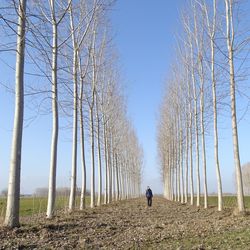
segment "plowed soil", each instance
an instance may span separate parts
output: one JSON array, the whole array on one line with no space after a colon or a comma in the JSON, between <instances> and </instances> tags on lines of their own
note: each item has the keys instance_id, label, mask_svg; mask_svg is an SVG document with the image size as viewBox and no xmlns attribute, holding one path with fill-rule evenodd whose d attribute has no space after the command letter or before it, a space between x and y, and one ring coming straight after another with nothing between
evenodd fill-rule
<instances>
[{"instance_id":1,"label":"plowed soil","mask_svg":"<svg viewBox=\"0 0 250 250\"><path fill-rule=\"evenodd\" d=\"M215 208L205 209L168 201L160 197L154 197L152 207L147 207L146 202L144 198L134 199L126 201L122 201L99 207L82 211L76 211L72 214L63 214L58 215L52 220L45 220L43 216L24 219L20 228L12 230L2 227L0 230L0 249L180 249L250 249L250 215L239 216L235 214L232 209L227 209L222 212L217 212Z\"/></svg>"}]
</instances>

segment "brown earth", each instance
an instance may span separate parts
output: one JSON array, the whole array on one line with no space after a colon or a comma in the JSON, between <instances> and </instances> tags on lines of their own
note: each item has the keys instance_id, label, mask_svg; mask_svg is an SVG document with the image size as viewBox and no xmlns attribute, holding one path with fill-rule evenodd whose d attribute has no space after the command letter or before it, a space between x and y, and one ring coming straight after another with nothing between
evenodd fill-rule
<instances>
[{"instance_id":1,"label":"brown earth","mask_svg":"<svg viewBox=\"0 0 250 250\"><path fill-rule=\"evenodd\" d=\"M46 220L40 217L36 218L25 219L21 227L17 229L12 230L5 228L0 228L0 249L108 249L214 249L250 249L250 215L241 216L235 215L231 209L227 209L222 212L217 212L215 208L204 209L167 201L160 197L155 197L153 201L153 206L148 208L144 198L118 202L93 209L86 209L84 212L78 211L70 215L61 214L56 216L53 220Z\"/></svg>"}]
</instances>

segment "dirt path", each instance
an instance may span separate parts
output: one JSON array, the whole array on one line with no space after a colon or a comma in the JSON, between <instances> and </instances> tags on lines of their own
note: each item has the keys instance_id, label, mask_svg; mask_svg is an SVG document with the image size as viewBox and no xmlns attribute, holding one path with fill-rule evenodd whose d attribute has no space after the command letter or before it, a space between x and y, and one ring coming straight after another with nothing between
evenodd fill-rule
<instances>
[{"instance_id":1,"label":"dirt path","mask_svg":"<svg viewBox=\"0 0 250 250\"><path fill-rule=\"evenodd\" d=\"M221 249L250 249L250 216L238 217L240 216L234 216L231 210L227 210L221 213L212 208L206 210L167 201L158 197L153 199L153 206L149 208L146 205L145 199L136 199L112 204L93 209L88 209L83 212L76 212L70 216L61 215L52 220L48 221L41 219L35 222L24 224L21 228L13 230L8 230L4 228L0 228L0 249L96 249L104 248L109 249Z\"/></svg>"}]
</instances>

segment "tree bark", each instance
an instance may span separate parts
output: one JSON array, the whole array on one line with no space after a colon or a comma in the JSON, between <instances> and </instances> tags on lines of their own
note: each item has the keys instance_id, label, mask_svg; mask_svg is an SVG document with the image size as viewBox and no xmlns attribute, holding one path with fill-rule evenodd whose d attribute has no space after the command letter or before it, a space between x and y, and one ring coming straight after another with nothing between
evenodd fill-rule
<instances>
[{"instance_id":1,"label":"tree bark","mask_svg":"<svg viewBox=\"0 0 250 250\"><path fill-rule=\"evenodd\" d=\"M225 0L226 10L227 35L228 58L229 67L230 73L230 86L231 108L231 112L232 130L233 144L234 160L236 176L237 186L237 199L239 212L244 212L245 210L244 198L241 167L239 152L238 134L237 123L236 106L235 87L235 83L234 60L234 30L232 2L231 0Z\"/></svg>"},{"instance_id":2,"label":"tree bark","mask_svg":"<svg viewBox=\"0 0 250 250\"><path fill-rule=\"evenodd\" d=\"M19 225L20 185L21 163L22 145L23 120L24 112L24 69L25 47L25 36L26 14L26 0L20 0L18 8L18 17L17 40L16 65L15 85L16 83L15 92L15 107L14 124L12 138L11 159L10 164L10 168L8 190L7 204L5 220L4 225L11 228L20 226Z\"/></svg>"},{"instance_id":3,"label":"tree bark","mask_svg":"<svg viewBox=\"0 0 250 250\"><path fill-rule=\"evenodd\" d=\"M98 157L97 155L98 159L98 195L97 206L100 206L102 201L102 172L101 155L101 151L100 134L100 127L99 112L98 107L97 94L96 97L96 110L97 128L97 141L98 153L97 151Z\"/></svg>"},{"instance_id":4,"label":"tree bark","mask_svg":"<svg viewBox=\"0 0 250 250\"><path fill-rule=\"evenodd\" d=\"M58 103L57 76L57 72L58 68L57 64L58 58L58 32L56 20L54 19L55 15L54 3L52 0L52 22L53 30L52 65L52 110L53 124L52 131L51 152L50 165L49 184L48 193L47 214L47 218L50 219L53 217L55 208L56 190L56 179L57 157L57 148L58 142L59 124Z\"/></svg>"},{"instance_id":5,"label":"tree bark","mask_svg":"<svg viewBox=\"0 0 250 250\"><path fill-rule=\"evenodd\" d=\"M218 211L222 211L223 207L222 191L222 187L220 169L219 159L218 144L218 138L217 117L217 96L216 89L215 68L215 38L216 18L216 11L217 1L215 0L213 2L213 25L211 34L210 38L211 58L211 76L212 84L213 104L213 120L214 140L214 153L216 168L217 183L218 191Z\"/></svg>"},{"instance_id":6,"label":"tree bark","mask_svg":"<svg viewBox=\"0 0 250 250\"><path fill-rule=\"evenodd\" d=\"M108 155L107 148L107 142L106 129L105 120L103 117L103 133L104 149L105 166L105 189L104 204L107 204L108 202L108 194L109 178L108 161L108 157L107 153Z\"/></svg>"},{"instance_id":7,"label":"tree bark","mask_svg":"<svg viewBox=\"0 0 250 250\"><path fill-rule=\"evenodd\" d=\"M81 149L82 167L82 184L81 189L80 206L80 210L82 210L85 208L86 204L85 205L86 191L86 168L85 151L85 138L84 127L83 110L82 104L83 98L80 98L81 102L80 103L80 110L79 108L80 114L80 131Z\"/></svg>"},{"instance_id":8,"label":"tree bark","mask_svg":"<svg viewBox=\"0 0 250 250\"><path fill-rule=\"evenodd\" d=\"M74 49L73 60L73 74L74 90L74 94L73 99L74 97L73 112L73 128L72 147L72 160L71 179L71 185L69 201L69 211L71 212L75 208L76 188L77 165L77 144L78 116L78 98L77 69L77 51L78 50Z\"/></svg>"},{"instance_id":9,"label":"tree bark","mask_svg":"<svg viewBox=\"0 0 250 250\"><path fill-rule=\"evenodd\" d=\"M186 156L185 161L186 159L185 166L185 203L189 202L188 201L188 167L189 151L189 134L188 130L189 132L188 123L188 116L185 118L187 119L186 122L186 150L185 154Z\"/></svg>"},{"instance_id":10,"label":"tree bark","mask_svg":"<svg viewBox=\"0 0 250 250\"><path fill-rule=\"evenodd\" d=\"M91 201L90 206L91 208L95 207L95 154L94 137L94 121L93 108L94 107L90 108L90 123L91 129L90 133L91 145Z\"/></svg>"},{"instance_id":11,"label":"tree bark","mask_svg":"<svg viewBox=\"0 0 250 250\"><path fill-rule=\"evenodd\" d=\"M117 152L115 155L115 160L116 176L116 201L118 201L120 197L120 193L119 178L119 172L118 159Z\"/></svg>"}]
</instances>

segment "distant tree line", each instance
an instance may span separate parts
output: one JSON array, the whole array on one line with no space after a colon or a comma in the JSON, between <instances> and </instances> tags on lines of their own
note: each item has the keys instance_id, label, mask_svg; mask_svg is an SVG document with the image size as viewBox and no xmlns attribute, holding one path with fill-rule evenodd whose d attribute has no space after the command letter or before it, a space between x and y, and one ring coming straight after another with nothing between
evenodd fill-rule
<instances>
[{"instance_id":1,"label":"distant tree line","mask_svg":"<svg viewBox=\"0 0 250 250\"><path fill-rule=\"evenodd\" d=\"M56 196L64 196L66 197L70 195L70 188L68 187L57 187L56 190ZM36 188L34 194L32 195L39 197L47 197L48 195L48 188L44 187L42 188ZM76 196L80 196L81 194L81 190L80 188L76 188ZM90 196L90 191L88 190L86 190L86 196ZM7 193L6 194L7 196Z\"/></svg>"}]
</instances>

